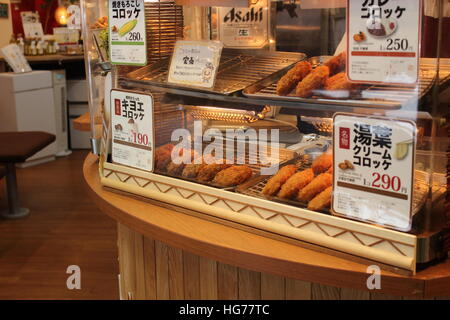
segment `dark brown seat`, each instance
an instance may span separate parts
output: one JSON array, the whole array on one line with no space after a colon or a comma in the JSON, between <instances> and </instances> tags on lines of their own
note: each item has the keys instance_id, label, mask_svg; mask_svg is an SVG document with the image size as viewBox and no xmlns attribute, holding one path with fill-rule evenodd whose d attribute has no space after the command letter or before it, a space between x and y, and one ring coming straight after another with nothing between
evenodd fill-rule
<instances>
[{"instance_id":1,"label":"dark brown seat","mask_svg":"<svg viewBox=\"0 0 450 320\"><path fill-rule=\"evenodd\" d=\"M9 207L7 211L0 213L1 216L7 218L19 218L25 216L29 213L29 209L20 208L17 189L17 182L16 177L15 164L23 162L50 144L55 141L56 136L43 132L0 132L0 166L3 165L5 173L7 185L8 203Z\"/></svg>"}]
</instances>

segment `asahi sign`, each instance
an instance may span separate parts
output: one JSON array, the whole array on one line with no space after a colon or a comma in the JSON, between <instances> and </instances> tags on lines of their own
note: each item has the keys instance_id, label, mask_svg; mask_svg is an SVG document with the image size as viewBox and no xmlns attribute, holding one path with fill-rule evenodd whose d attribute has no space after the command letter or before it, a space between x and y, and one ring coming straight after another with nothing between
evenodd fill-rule
<instances>
[{"instance_id":1,"label":"asahi sign","mask_svg":"<svg viewBox=\"0 0 450 320\"><path fill-rule=\"evenodd\" d=\"M267 45L269 41L269 17L268 0L253 0L251 6L247 8L233 7L222 7L218 8L218 28L219 38L227 48L261 48Z\"/></svg>"}]
</instances>

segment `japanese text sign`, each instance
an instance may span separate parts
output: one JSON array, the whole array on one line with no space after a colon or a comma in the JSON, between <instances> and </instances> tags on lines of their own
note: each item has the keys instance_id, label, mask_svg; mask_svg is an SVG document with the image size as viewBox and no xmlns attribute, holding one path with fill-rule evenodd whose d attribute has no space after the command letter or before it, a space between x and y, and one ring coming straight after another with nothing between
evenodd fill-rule
<instances>
[{"instance_id":1,"label":"japanese text sign","mask_svg":"<svg viewBox=\"0 0 450 320\"><path fill-rule=\"evenodd\" d=\"M334 118L334 183L332 207L334 213L359 220L371 222L407 232L411 227L416 128L413 122L402 120L391 120L387 118L362 116L342 114L336 114Z\"/></svg>"},{"instance_id":2,"label":"japanese text sign","mask_svg":"<svg viewBox=\"0 0 450 320\"><path fill-rule=\"evenodd\" d=\"M168 82L171 83L206 88L211 88L214 86L223 46L221 42L217 41L177 41L172 58L168 78Z\"/></svg>"},{"instance_id":3,"label":"japanese text sign","mask_svg":"<svg viewBox=\"0 0 450 320\"><path fill-rule=\"evenodd\" d=\"M127 91L111 90L111 121L112 143L112 156L113 162L118 163L132 167L149 171L153 170L154 139L153 124L153 99L151 95L141 94Z\"/></svg>"},{"instance_id":4,"label":"japanese text sign","mask_svg":"<svg viewBox=\"0 0 450 320\"><path fill-rule=\"evenodd\" d=\"M347 14L348 60L347 74L351 81L364 82L404 83L411 84L416 83L418 79L420 47L422 0L348 0Z\"/></svg>"},{"instance_id":5,"label":"japanese text sign","mask_svg":"<svg viewBox=\"0 0 450 320\"><path fill-rule=\"evenodd\" d=\"M269 38L269 15L268 0L257 0L252 2L252 4L249 8L221 7L218 8L218 26L219 38L227 48L260 48L268 44Z\"/></svg>"},{"instance_id":6,"label":"japanese text sign","mask_svg":"<svg viewBox=\"0 0 450 320\"><path fill-rule=\"evenodd\" d=\"M119 65L135 65L139 66L146 65L147 61L146 36L145 13L144 0L131 0L127 1L111 0L109 3L109 35L111 63Z\"/></svg>"}]
</instances>

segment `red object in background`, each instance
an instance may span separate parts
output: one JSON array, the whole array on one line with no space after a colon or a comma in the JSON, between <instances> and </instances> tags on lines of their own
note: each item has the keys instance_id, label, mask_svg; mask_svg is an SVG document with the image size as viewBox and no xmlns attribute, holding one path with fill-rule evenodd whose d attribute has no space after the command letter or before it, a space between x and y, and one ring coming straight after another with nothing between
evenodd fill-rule
<instances>
[{"instance_id":1,"label":"red object in background","mask_svg":"<svg viewBox=\"0 0 450 320\"><path fill-rule=\"evenodd\" d=\"M439 20L433 17L425 16L424 18L422 38L421 47L421 57L435 58L437 55L437 46L438 36ZM441 58L450 58L450 33L447 31L450 30L450 17L444 17L442 23L442 33L441 54Z\"/></svg>"},{"instance_id":2,"label":"red object in background","mask_svg":"<svg viewBox=\"0 0 450 320\"><path fill-rule=\"evenodd\" d=\"M20 13L22 11L38 11L42 25L44 30L44 34L53 34L53 28L59 26L54 17L55 10L58 6L58 0L53 0L49 2L49 7L43 9L41 5L46 5L48 1L42 0L22 0L20 4L11 4L11 14L14 34L24 33Z\"/></svg>"}]
</instances>

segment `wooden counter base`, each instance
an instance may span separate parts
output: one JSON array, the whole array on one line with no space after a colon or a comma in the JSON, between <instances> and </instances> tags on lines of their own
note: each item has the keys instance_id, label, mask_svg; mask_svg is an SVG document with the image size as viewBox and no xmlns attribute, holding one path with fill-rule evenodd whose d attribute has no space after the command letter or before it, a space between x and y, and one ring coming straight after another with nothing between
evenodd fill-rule
<instances>
[{"instance_id":1,"label":"wooden counter base","mask_svg":"<svg viewBox=\"0 0 450 320\"><path fill-rule=\"evenodd\" d=\"M441 297L450 295L450 260L432 267L413 276L405 276L383 271L381 278L381 290L369 292L366 285L368 265L332 256L209 221L164 208L164 204L154 201L145 202L129 196L107 191L101 186L98 173L97 157L89 154L84 165L84 174L91 196L101 210L119 222L119 257L120 261L122 298L143 299L174 299L182 296L187 299L191 298L236 298L243 299L247 297L268 299L268 295L282 299L326 299L330 298L343 299L360 297L364 299L395 298L391 295L419 298L428 298Z\"/></svg>"}]
</instances>

